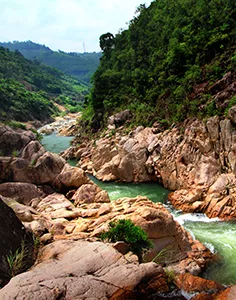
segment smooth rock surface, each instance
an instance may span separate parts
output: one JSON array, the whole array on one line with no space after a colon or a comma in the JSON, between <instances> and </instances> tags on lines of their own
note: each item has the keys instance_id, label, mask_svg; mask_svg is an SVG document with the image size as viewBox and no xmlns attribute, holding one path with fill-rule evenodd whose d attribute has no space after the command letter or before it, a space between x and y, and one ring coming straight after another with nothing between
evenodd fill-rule
<instances>
[{"instance_id":1,"label":"smooth rock surface","mask_svg":"<svg viewBox=\"0 0 236 300\"><path fill-rule=\"evenodd\" d=\"M40 263L27 272L14 277L7 286L0 290L0 298L3 300L9 300L13 299L22 300L40 300L51 299L49 300L63 299L67 300L72 299L110 299L115 292L122 289L124 293L126 290L131 291L144 279L146 280L159 274L163 273L162 268L154 263L138 264L136 257L129 253L125 256L116 251L111 245L98 242L76 241L78 242L68 241L58 241L45 247L41 256Z\"/></svg>"}]
</instances>

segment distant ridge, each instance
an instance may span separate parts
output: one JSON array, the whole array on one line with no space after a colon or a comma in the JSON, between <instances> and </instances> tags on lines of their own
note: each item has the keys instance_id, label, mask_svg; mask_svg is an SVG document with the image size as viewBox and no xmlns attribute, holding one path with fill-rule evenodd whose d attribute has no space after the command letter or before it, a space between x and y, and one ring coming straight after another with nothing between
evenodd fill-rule
<instances>
[{"instance_id":1,"label":"distant ridge","mask_svg":"<svg viewBox=\"0 0 236 300\"><path fill-rule=\"evenodd\" d=\"M67 53L60 50L56 51L51 50L48 46L35 43L29 40L28 41L19 42L21 41L5 42L0 43L0 46L7 48L12 51L18 50L24 57L28 59L35 60L40 64L44 64L58 69L62 71L66 74L71 75L82 81L89 83L93 74L96 70L100 62L101 53L95 53L97 52L89 53L81 53L73 52Z\"/></svg>"},{"instance_id":2,"label":"distant ridge","mask_svg":"<svg viewBox=\"0 0 236 300\"><path fill-rule=\"evenodd\" d=\"M12 51L6 48L0 46L0 122L8 122L12 120L23 122L39 120L44 123L51 121L51 116L59 113L58 104L64 106L68 112L76 112L81 110L85 96L88 92L88 86L79 80L67 75L56 69L45 65L39 65L36 61L32 61L24 57L18 50Z\"/></svg>"}]
</instances>

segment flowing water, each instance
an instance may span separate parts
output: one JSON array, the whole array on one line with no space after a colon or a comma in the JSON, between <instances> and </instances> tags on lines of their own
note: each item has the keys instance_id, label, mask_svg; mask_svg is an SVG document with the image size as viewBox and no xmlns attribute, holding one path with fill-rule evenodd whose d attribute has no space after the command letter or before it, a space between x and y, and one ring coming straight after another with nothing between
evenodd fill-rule
<instances>
[{"instance_id":1,"label":"flowing water","mask_svg":"<svg viewBox=\"0 0 236 300\"><path fill-rule=\"evenodd\" d=\"M138 195L146 196L154 202L162 202L171 212L176 220L190 232L192 236L204 243L212 252L216 252L222 259L208 268L203 277L214 280L223 284L236 284L236 223L230 222L222 222L217 219L210 219L202 214L183 214L179 211L176 211L167 201L168 190L156 183L141 183L137 184L129 183L122 183L110 182L106 183L99 181L94 177L90 176L91 179L103 189L108 191L111 200L115 200L122 197L134 197ZM66 149L70 146L71 137L63 137L54 135L44 136L42 143L48 151L58 153Z\"/></svg>"},{"instance_id":2,"label":"flowing water","mask_svg":"<svg viewBox=\"0 0 236 300\"><path fill-rule=\"evenodd\" d=\"M43 135L42 143L46 150L51 151L49 152L59 153L65 150L70 147L70 143L74 137L60 136L53 133L54 134L47 135Z\"/></svg>"}]
</instances>

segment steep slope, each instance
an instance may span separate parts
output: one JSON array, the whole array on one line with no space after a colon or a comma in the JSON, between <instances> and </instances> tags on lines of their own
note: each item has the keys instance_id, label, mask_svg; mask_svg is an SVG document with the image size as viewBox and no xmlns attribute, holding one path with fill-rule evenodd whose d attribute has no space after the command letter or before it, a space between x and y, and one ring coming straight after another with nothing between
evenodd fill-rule
<instances>
[{"instance_id":1,"label":"steep slope","mask_svg":"<svg viewBox=\"0 0 236 300\"><path fill-rule=\"evenodd\" d=\"M94 127L101 127L108 114L128 108L133 112L133 122L137 124L150 125L156 120L166 125L182 121L187 117L195 116L202 117L218 114L224 114L227 104L224 99L219 102L212 95L212 86L217 80L221 79L226 72L231 71L234 78L236 59L235 51L236 21L236 2L229 0L225 1L219 0L164 0L162 1L153 1L149 7L141 4L138 10L140 14L130 21L129 28L115 35L108 33L100 36L100 45L103 51L101 63L94 76L94 84L89 107L86 117L88 122L94 116L92 123ZM230 93L227 102L233 97L235 93Z\"/></svg>"},{"instance_id":2,"label":"steep slope","mask_svg":"<svg viewBox=\"0 0 236 300\"><path fill-rule=\"evenodd\" d=\"M44 66L39 66L38 64L24 58L19 51L13 52L0 46L0 121L14 120L21 121L25 121L37 119L44 122L48 120L53 113L57 112L57 108L54 104L54 101L59 104L63 104L67 106L68 110L74 111L78 109L84 99L84 95L88 92L88 87L85 85L55 69Z\"/></svg>"},{"instance_id":3,"label":"steep slope","mask_svg":"<svg viewBox=\"0 0 236 300\"><path fill-rule=\"evenodd\" d=\"M15 42L1 43L0 42L0 46L7 48L14 51L17 50L25 57L32 60L37 60L40 64L44 64L58 69L62 71L66 74L71 75L79 79L89 83L93 74L97 68L99 64L99 60L101 56L101 53L95 53L97 52L89 53L78 53L74 52L68 53L58 50L59 51L53 51L48 47L29 41L22 42L14 41Z\"/></svg>"}]
</instances>

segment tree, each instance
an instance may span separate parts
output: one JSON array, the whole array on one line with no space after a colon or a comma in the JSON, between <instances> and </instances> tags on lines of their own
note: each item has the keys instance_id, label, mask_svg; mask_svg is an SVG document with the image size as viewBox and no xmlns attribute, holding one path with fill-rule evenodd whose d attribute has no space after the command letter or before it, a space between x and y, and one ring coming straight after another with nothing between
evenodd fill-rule
<instances>
[{"instance_id":1,"label":"tree","mask_svg":"<svg viewBox=\"0 0 236 300\"><path fill-rule=\"evenodd\" d=\"M100 42L100 47L105 54L106 52L111 50L114 46L114 35L108 32L108 33L101 35L99 40Z\"/></svg>"}]
</instances>

